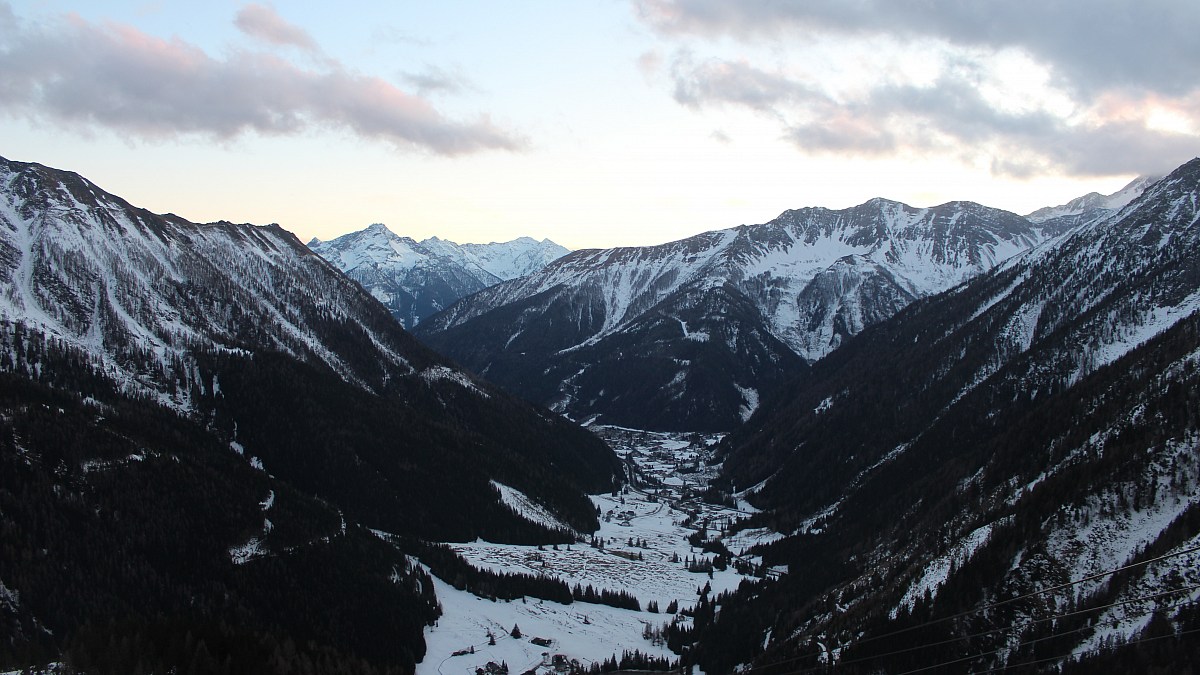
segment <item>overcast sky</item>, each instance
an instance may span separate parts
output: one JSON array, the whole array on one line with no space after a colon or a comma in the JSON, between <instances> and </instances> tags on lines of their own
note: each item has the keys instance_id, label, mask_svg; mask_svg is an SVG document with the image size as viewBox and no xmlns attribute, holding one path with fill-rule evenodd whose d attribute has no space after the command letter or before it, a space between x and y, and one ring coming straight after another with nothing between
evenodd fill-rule
<instances>
[{"instance_id":1,"label":"overcast sky","mask_svg":"<svg viewBox=\"0 0 1200 675\"><path fill-rule=\"evenodd\" d=\"M1163 173L1200 153L1200 3L1193 0L720 0L357 1L319 2L0 0L0 156L76 171L135 204L197 221L277 222L302 237L327 239L380 221L402 235L479 242L546 236L572 248L662 243L712 229L768 221L785 209L812 206L843 208L879 195L923 207L961 198L1024 213L1092 191L1113 192L1137 175Z\"/></svg>"}]
</instances>

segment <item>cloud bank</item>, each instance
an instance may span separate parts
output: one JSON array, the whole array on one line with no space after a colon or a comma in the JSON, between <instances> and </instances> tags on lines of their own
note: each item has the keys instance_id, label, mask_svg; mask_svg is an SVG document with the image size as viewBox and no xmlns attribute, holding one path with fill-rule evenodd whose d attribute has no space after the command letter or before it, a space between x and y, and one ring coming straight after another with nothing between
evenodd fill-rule
<instances>
[{"instance_id":1,"label":"cloud bank","mask_svg":"<svg viewBox=\"0 0 1200 675\"><path fill-rule=\"evenodd\" d=\"M889 155L911 152L955 152L968 159L988 155L996 172L1020 175L1059 170L1079 176L1158 172L1200 153L1200 30L1200 3L1162 0L1139 3L1097 0L1085 3L1012 0L1001 2L963 2L956 0L741 0L634 0L636 15L659 35L680 44L670 68L674 99L686 107L733 106L753 110L778 120L783 138L805 151ZM860 49L847 59L873 60L880 75L842 83L792 65L803 58L779 59L779 52L795 57L807 44L838 41ZM876 45L891 45L938 61L937 73L929 82L895 76L885 48L872 58L870 52ZM694 52L730 39L754 56L734 59L711 53L699 59ZM1027 63L1003 73L999 63Z\"/></svg>"},{"instance_id":2,"label":"cloud bank","mask_svg":"<svg viewBox=\"0 0 1200 675\"><path fill-rule=\"evenodd\" d=\"M364 139L385 141L401 149L417 149L449 156L496 149L519 150L526 144L522 138L493 124L486 116L469 122L448 119L423 97L408 93L380 78L351 72L334 60L324 59L319 68L303 68L271 53L243 51L218 59L177 38L165 40L124 25L91 23L72 16L46 30L22 28L7 6L0 2L0 112L86 128L102 127L143 139L159 139L194 134L228 140L250 132L268 135L291 135L319 126L347 129ZM247 5L237 16L235 23L245 33L273 45L293 46L310 53L320 52L312 37L262 5Z\"/></svg>"}]
</instances>

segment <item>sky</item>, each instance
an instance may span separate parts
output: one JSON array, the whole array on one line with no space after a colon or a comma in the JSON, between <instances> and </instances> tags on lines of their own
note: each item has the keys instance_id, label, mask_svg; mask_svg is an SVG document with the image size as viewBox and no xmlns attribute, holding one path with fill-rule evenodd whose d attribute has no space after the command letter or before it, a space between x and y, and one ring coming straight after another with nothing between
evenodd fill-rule
<instances>
[{"instance_id":1,"label":"sky","mask_svg":"<svg viewBox=\"0 0 1200 675\"><path fill-rule=\"evenodd\" d=\"M764 223L788 208L845 208L879 196L922 207L966 199L1024 214L1093 191L1110 194L1138 175L1159 175L1200 154L1200 3L1188 0L511 0L285 2L104 0L0 0L0 156L72 170L138 206L199 221L278 223L303 239L329 239L380 221L402 236L480 243L524 237L549 238L572 249L656 244L745 223Z\"/></svg>"}]
</instances>

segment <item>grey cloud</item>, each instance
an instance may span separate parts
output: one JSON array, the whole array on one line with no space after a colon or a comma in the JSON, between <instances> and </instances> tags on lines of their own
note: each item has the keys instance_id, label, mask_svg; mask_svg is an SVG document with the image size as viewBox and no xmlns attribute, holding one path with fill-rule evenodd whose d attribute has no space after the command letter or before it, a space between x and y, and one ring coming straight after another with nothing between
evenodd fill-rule
<instances>
[{"instance_id":1,"label":"grey cloud","mask_svg":"<svg viewBox=\"0 0 1200 675\"><path fill-rule=\"evenodd\" d=\"M422 94L427 93L439 92L452 94L474 89L470 81L463 75L457 72L452 72L428 64L423 72L406 72L401 74L402 79Z\"/></svg>"},{"instance_id":2,"label":"grey cloud","mask_svg":"<svg viewBox=\"0 0 1200 675\"><path fill-rule=\"evenodd\" d=\"M836 153L840 154L879 155L891 154L899 148L900 143L895 133L885 126L867 117L837 111L814 122L807 122L789 126L785 138L801 148L810 151Z\"/></svg>"},{"instance_id":3,"label":"grey cloud","mask_svg":"<svg viewBox=\"0 0 1200 675\"><path fill-rule=\"evenodd\" d=\"M447 118L423 98L405 92L379 78L352 73L328 59L320 70L304 69L270 54L241 52L220 61L180 39L163 40L124 26L97 26L74 17L48 32L18 31L0 46L0 112L84 127L103 126L139 138L168 138L191 133L227 140L250 131L265 134L293 134L314 126L345 127L363 138L382 140L401 148L419 148L445 156L493 149L516 150L524 148L525 140L492 124L486 117L465 123Z\"/></svg>"},{"instance_id":4,"label":"grey cloud","mask_svg":"<svg viewBox=\"0 0 1200 675\"><path fill-rule=\"evenodd\" d=\"M1200 154L1200 138L1171 132L1149 129L1136 122L1120 121L1105 124L1098 127L1067 131L1056 137L1043 139L1049 144L1053 144L1053 150L1044 154L1056 159L1058 164L1075 174L1110 175L1133 173L1141 175L1161 175Z\"/></svg>"},{"instance_id":5,"label":"grey cloud","mask_svg":"<svg viewBox=\"0 0 1200 675\"><path fill-rule=\"evenodd\" d=\"M878 156L914 152L956 153L969 156L999 151L1005 159L991 159L997 173L1024 175L1052 169L1079 175L1105 175L1161 172L1200 153L1200 138L1152 129L1137 121L1111 121L1095 126L1073 126L1045 112L1016 113L998 110L982 97L967 76L946 75L932 86L884 85L850 100L838 100L775 72L765 72L747 64L711 60L696 65L687 56L677 61L674 71L676 100L693 108L718 105L734 105L752 108L780 121L785 139L806 152Z\"/></svg>"},{"instance_id":6,"label":"grey cloud","mask_svg":"<svg viewBox=\"0 0 1200 675\"><path fill-rule=\"evenodd\" d=\"M8 3L0 1L0 39L5 39L10 35L15 33L18 25L16 17Z\"/></svg>"},{"instance_id":7,"label":"grey cloud","mask_svg":"<svg viewBox=\"0 0 1200 675\"><path fill-rule=\"evenodd\" d=\"M673 96L678 103L696 109L717 105L730 105L747 107L778 121L786 130L786 138L804 149L822 152L849 151L871 154L884 153L895 148L896 140L865 111L835 100L827 95L778 73L765 71L744 62L734 62L712 59L699 63L694 62L690 54L682 53L674 62L671 69L674 85Z\"/></svg>"},{"instance_id":8,"label":"grey cloud","mask_svg":"<svg viewBox=\"0 0 1200 675\"><path fill-rule=\"evenodd\" d=\"M812 100L820 95L802 84L782 76L759 69L745 62L735 62L719 60L709 60L699 64L694 63L689 55L683 53L672 65L672 73L675 83L673 96L679 104L695 108L714 100L741 105L764 112L770 111L783 104L794 104Z\"/></svg>"},{"instance_id":9,"label":"grey cloud","mask_svg":"<svg viewBox=\"0 0 1200 675\"><path fill-rule=\"evenodd\" d=\"M320 51L316 42L307 31L283 19L270 7L253 3L245 6L236 14L235 25L246 34L271 44L282 46L292 46L315 53Z\"/></svg>"},{"instance_id":10,"label":"grey cloud","mask_svg":"<svg viewBox=\"0 0 1200 675\"><path fill-rule=\"evenodd\" d=\"M1177 95L1196 90L1200 83L1200 4L1189 0L1146 0L1136 3L1125 0L1090 0L1084 3L1049 0L1005 0L1001 2L950 0L740 0L633 0L639 17L662 34L712 36L728 35L746 40L791 37L813 32L832 32L850 35L888 34L898 38L937 38L956 45L991 49L1018 48L1044 63L1079 96L1087 96L1115 87Z\"/></svg>"},{"instance_id":11,"label":"grey cloud","mask_svg":"<svg viewBox=\"0 0 1200 675\"><path fill-rule=\"evenodd\" d=\"M908 146L920 149L938 149L939 140L950 143L945 149L962 148L968 151L987 147L1000 148L1006 160L993 162L993 171L1026 176L1046 169L1061 170L1074 175L1158 174L1200 154L1200 138L1151 128L1136 120L1108 120L1095 125L1071 125L1059 118L1042 111L1016 113L999 110L983 98L970 82L946 76L932 87L896 86L880 88L872 92L861 105L860 117L873 125L907 129L905 137Z\"/></svg>"}]
</instances>

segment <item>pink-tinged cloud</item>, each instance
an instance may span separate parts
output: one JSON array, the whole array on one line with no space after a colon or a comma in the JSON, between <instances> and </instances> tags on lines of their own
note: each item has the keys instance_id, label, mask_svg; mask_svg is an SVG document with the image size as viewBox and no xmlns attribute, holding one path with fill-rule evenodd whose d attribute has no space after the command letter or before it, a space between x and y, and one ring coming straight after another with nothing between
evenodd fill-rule
<instances>
[{"instance_id":1,"label":"pink-tinged cloud","mask_svg":"<svg viewBox=\"0 0 1200 675\"><path fill-rule=\"evenodd\" d=\"M238 29L250 36L278 46L292 46L315 53L320 52L317 43L307 31L283 19L270 7L259 4L247 4L236 14L235 23Z\"/></svg>"},{"instance_id":2,"label":"pink-tinged cloud","mask_svg":"<svg viewBox=\"0 0 1200 675\"><path fill-rule=\"evenodd\" d=\"M227 140L249 132L271 135L297 134L315 127L345 128L365 139L386 141L402 149L421 149L441 155L457 155L492 149L520 150L526 141L482 118L467 123L446 118L424 98L410 94L379 78L352 73L335 62L326 62L320 70L306 69L267 53L242 52L220 60L179 39L164 40L121 25L96 25L73 16L50 32L10 29L0 42L0 112L86 127L99 126L141 138L169 138L193 133Z\"/></svg>"}]
</instances>

